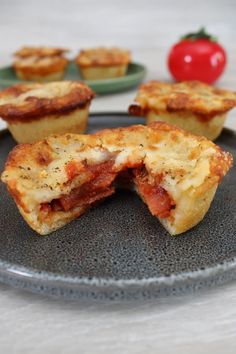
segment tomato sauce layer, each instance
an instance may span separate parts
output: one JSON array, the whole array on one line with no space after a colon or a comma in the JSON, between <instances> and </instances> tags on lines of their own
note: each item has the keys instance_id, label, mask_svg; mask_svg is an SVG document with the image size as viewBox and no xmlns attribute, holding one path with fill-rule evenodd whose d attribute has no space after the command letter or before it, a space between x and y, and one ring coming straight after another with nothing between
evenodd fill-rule
<instances>
[{"instance_id":1,"label":"tomato sauce layer","mask_svg":"<svg viewBox=\"0 0 236 354\"><path fill-rule=\"evenodd\" d=\"M41 211L68 211L76 207L82 206L89 205L93 203L114 193L114 188L112 184L116 176L116 174L112 169L114 162L112 161L108 161L103 163L94 165L87 165L86 170L89 174L90 178L88 182L84 183L81 187L75 188L68 194L62 195L59 199L55 199L50 202L52 203L46 203L41 205ZM74 178L77 174L75 170L73 173L70 169L70 173Z\"/></svg>"},{"instance_id":2,"label":"tomato sauce layer","mask_svg":"<svg viewBox=\"0 0 236 354\"><path fill-rule=\"evenodd\" d=\"M171 209L173 209L175 204L173 200L170 197L166 190L162 187L161 187L160 183L162 176L155 176L155 181L152 185L148 179L148 174L145 168L139 168L133 170L134 176L134 181L137 188L141 196L146 203L148 207L152 214L161 218L165 218L170 216Z\"/></svg>"},{"instance_id":3,"label":"tomato sauce layer","mask_svg":"<svg viewBox=\"0 0 236 354\"><path fill-rule=\"evenodd\" d=\"M74 189L68 194L63 195L58 199L51 200L51 203L45 203L41 205L41 212L46 214L51 211L68 211L77 207L88 206L99 200L104 198L114 193L115 192L114 181L122 181L121 186L126 187L131 185L131 182L134 182L139 193L142 198L146 203L149 209L153 215L163 218L168 217L175 204L165 189L160 184L162 177L161 175L155 176L153 183L150 183L146 169L142 167L124 170L119 173L113 171L114 160L111 160L100 164L90 165L86 165L86 171L90 177L88 181L79 187ZM70 165L69 171L69 176L72 180L78 174L76 170L76 164ZM73 166L75 170L71 170Z\"/></svg>"}]
</instances>

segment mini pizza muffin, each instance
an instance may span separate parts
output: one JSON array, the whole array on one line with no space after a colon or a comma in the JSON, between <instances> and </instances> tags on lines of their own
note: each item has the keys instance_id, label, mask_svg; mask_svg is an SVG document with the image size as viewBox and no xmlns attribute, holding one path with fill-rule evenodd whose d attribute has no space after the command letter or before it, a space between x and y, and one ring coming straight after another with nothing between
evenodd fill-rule
<instances>
[{"instance_id":1,"label":"mini pizza muffin","mask_svg":"<svg viewBox=\"0 0 236 354\"><path fill-rule=\"evenodd\" d=\"M45 82L50 82L59 80L63 79L65 70L68 64L68 60L62 57L56 57L58 56L50 57L39 57L33 56L35 57L30 57L16 60L13 65L17 76L20 80L26 81Z\"/></svg>"},{"instance_id":2,"label":"mini pizza muffin","mask_svg":"<svg viewBox=\"0 0 236 354\"><path fill-rule=\"evenodd\" d=\"M0 92L0 117L5 120L11 133L17 142L22 143L31 143L41 139L53 133L61 134L66 132L77 133L84 132L87 126L88 110L92 99L95 95L91 89L83 83L71 81L56 82L41 84L40 83L22 84L15 85Z\"/></svg>"},{"instance_id":3,"label":"mini pizza muffin","mask_svg":"<svg viewBox=\"0 0 236 354\"><path fill-rule=\"evenodd\" d=\"M114 78L124 76L127 70L129 64L131 60L131 56L129 51L123 49L115 48L104 48L100 47L102 48L98 48L83 50L81 50L80 54L76 57L76 62L80 70L82 77L86 80L93 80Z\"/></svg>"},{"instance_id":4,"label":"mini pizza muffin","mask_svg":"<svg viewBox=\"0 0 236 354\"><path fill-rule=\"evenodd\" d=\"M147 119L147 123L154 121L164 121L173 124L189 131L197 135L204 136L211 140L217 139L222 130L226 117L226 113L231 109L236 106L236 94L229 91L213 87L197 81L192 81L177 83L173 84L155 81L150 81L140 86L135 102L129 108L129 114L145 116Z\"/></svg>"},{"instance_id":5,"label":"mini pizza muffin","mask_svg":"<svg viewBox=\"0 0 236 354\"><path fill-rule=\"evenodd\" d=\"M16 74L19 79L27 81L48 82L60 80L63 78L65 70L69 61L63 56L68 50L60 48L38 47L24 47L15 53L16 59L13 64Z\"/></svg>"},{"instance_id":6,"label":"mini pizza muffin","mask_svg":"<svg viewBox=\"0 0 236 354\"><path fill-rule=\"evenodd\" d=\"M198 137L167 123L159 122L154 122L146 126L139 125L122 128L102 130L92 135L80 135L76 134L54 135L34 144L27 144L17 145L9 155L2 176L2 181L5 182L18 207L20 212L32 229L43 235L52 232L85 213L88 209L114 193L120 177L127 173L128 185L134 183L135 189L154 217L158 218L168 232L173 235L182 233L193 227L202 220L209 208L219 183L231 166L232 160L230 153L224 152L212 142L203 137Z\"/></svg>"}]
</instances>

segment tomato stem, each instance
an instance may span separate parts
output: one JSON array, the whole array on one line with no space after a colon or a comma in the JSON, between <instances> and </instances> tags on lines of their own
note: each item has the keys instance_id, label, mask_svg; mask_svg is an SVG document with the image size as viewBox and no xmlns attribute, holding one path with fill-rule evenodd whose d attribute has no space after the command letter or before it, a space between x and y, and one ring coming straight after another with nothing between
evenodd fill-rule
<instances>
[{"instance_id":1,"label":"tomato stem","mask_svg":"<svg viewBox=\"0 0 236 354\"><path fill-rule=\"evenodd\" d=\"M216 42L217 40L217 38L216 37L211 35L207 33L204 27L201 27L198 32L195 32L189 33L181 37L181 40L190 40L194 41L200 39L206 39L210 41Z\"/></svg>"}]
</instances>

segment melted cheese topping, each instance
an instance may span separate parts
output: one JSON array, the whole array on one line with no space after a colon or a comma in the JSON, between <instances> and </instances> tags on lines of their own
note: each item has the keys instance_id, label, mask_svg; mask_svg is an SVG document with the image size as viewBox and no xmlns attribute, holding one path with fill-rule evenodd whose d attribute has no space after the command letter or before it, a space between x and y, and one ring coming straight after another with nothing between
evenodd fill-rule
<instances>
[{"instance_id":1,"label":"melted cheese topping","mask_svg":"<svg viewBox=\"0 0 236 354\"><path fill-rule=\"evenodd\" d=\"M43 57L31 56L29 57L21 58L17 60L14 62L14 66L18 68L29 68L27 67L34 68L42 68L47 67L51 65L57 65L59 62L59 64L65 61L65 66L67 62L65 59L59 56L53 56Z\"/></svg>"},{"instance_id":2,"label":"melted cheese topping","mask_svg":"<svg viewBox=\"0 0 236 354\"><path fill-rule=\"evenodd\" d=\"M63 48L59 48L43 47L31 47L27 46L22 48L13 54L16 56L21 58L34 57L32 56L43 57L48 57L61 55L67 52L68 52L68 50Z\"/></svg>"},{"instance_id":3,"label":"melted cheese topping","mask_svg":"<svg viewBox=\"0 0 236 354\"><path fill-rule=\"evenodd\" d=\"M216 88L200 82L194 81L183 82L174 84L155 81L151 81L140 86L135 102L137 102L144 111L152 109L157 112L164 111L173 112L182 111L180 112L186 111L201 114L207 114L225 112L232 108L236 105L236 93Z\"/></svg>"},{"instance_id":4,"label":"melted cheese topping","mask_svg":"<svg viewBox=\"0 0 236 354\"><path fill-rule=\"evenodd\" d=\"M21 105L25 103L28 98L43 98L50 99L62 97L68 94L75 88L80 88L82 89L86 86L83 84L78 82L64 81L54 82L42 84L34 83L18 85L18 87L22 86L22 90L20 90L16 95L14 91L7 90L3 91L0 95L0 105L12 104L16 107Z\"/></svg>"},{"instance_id":5,"label":"melted cheese topping","mask_svg":"<svg viewBox=\"0 0 236 354\"><path fill-rule=\"evenodd\" d=\"M115 159L114 167L116 171L142 163L151 175L163 175L161 184L176 200L182 192L191 189L196 190L207 181L208 185L210 180L214 183L221 178L211 171L212 159L218 159L218 166L222 171L222 176L226 173L231 163L231 156L206 139L193 136L175 128L169 131L158 129L161 123L157 123L149 127L139 126L128 128L110 130L89 136L68 134L63 136L52 136L42 142L13 151L13 157L10 155L5 171L2 176L3 181L9 184L14 182L26 205L30 205L34 209L39 203L48 202L70 192L74 187L84 183L86 179L86 169L81 168L81 172L73 179L72 183L68 183L68 176L66 172L66 167L69 162L74 161L79 164L85 161L88 165L101 163L110 159Z\"/></svg>"}]
</instances>

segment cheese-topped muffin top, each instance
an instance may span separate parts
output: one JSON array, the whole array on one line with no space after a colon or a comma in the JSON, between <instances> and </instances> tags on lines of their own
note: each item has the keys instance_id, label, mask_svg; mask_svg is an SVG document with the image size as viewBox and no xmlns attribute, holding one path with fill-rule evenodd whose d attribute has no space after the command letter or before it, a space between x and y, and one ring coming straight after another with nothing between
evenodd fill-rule
<instances>
[{"instance_id":1,"label":"cheese-topped muffin top","mask_svg":"<svg viewBox=\"0 0 236 354\"><path fill-rule=\"evenodd\" d=\"M130 63L131 59L131 56L129 51L128 50L112 47L114 48L107 48L102 47L98 48L95 48L91 49L81 50L80 53L76 59L76 62L81 66L103 66L124 65Z\"/></svg>"},{"instance_id":2,"label":"cheese-topped muffin top","mask_svg":"<svg viewBox=\"0 0 236 354\"><path fill-rule=\"evenodd\" d=\"M69 51L68 49L62 48L53 48L44 46L40 47L27 46L23 47L13 54L16 56L20 58L25 58L34 56L41 57L60 56Z\"/></svg>"},{"instance_id":3,"label":"cheese-topped muffin top","mask_svg":"<svg viewBox=\"0 0 236 354\"><path fill-rule=\"evenodd\" d=\"M61 114L69 112L79 107L83 108L90 102L95 95L91 89L83 83L75 81L60 81L56 82L41 84L37 83L17 84L0 92L0 116L5 120L9 122L37 119L43 116L53 114Z\"/></svg>"},{"instance_id":4,"label":"cheese-topped muffin top","mask_svg":"<svg viewBox=\"0 0 236 354\"><path fill-rule=\"evenodd\" d=\"M130 112L135 114L135 109L140 113L144 113L154 109L157 113L165 111L170 112L188 112L199 115L214 116L218 114L226 112L236 106L236 93L226 90L217 88L198 81L189 81L177 83L170 83L154 81L150 81L140 86L137 96L135 100L135 104L130 106Z\"/></svg>"}]
</instances>

